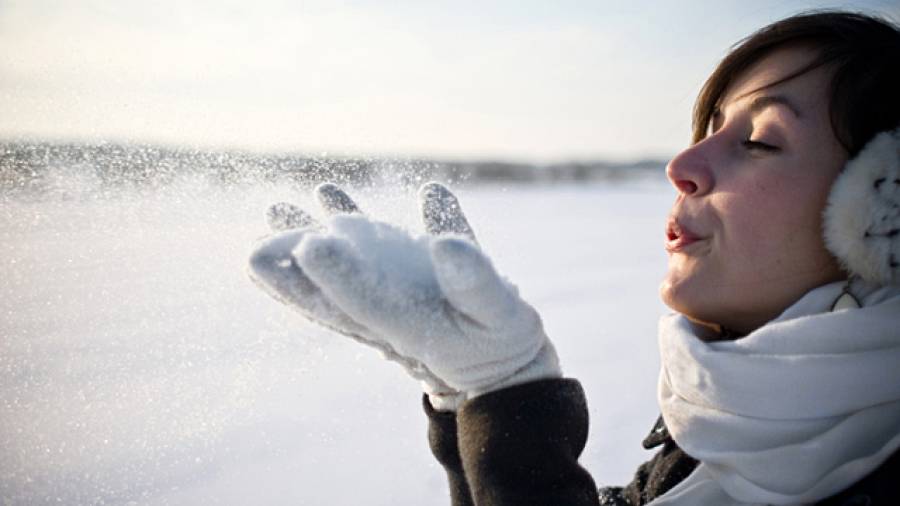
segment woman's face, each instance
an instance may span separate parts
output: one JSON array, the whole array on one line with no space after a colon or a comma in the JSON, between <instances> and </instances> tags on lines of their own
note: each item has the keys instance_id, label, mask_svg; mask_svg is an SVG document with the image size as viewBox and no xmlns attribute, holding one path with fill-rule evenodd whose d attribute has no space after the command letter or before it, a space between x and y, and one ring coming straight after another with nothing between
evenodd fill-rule
<instances>
[{"instance_id":1,"label":"woman's face","mask_svg":"<svg viewBox=\"0 0 900 506\"><path fill-rule=\"evenodd\" d=\"M828 107L829 68L821 67L780 84L766 87L800 68L815 56L812 50L800 47L774 51L739 76L725 91L706 138L682 152L669 163L666 175L679 192L666 228L666 248L669 254L668 271L659 290L665 304L697 321L716 324L745 334L774 318L810 289L843 277L832 256L826 251L822 237L821 215L832 182L848 157L832 131Z\"/></svg>"}]
</instances>

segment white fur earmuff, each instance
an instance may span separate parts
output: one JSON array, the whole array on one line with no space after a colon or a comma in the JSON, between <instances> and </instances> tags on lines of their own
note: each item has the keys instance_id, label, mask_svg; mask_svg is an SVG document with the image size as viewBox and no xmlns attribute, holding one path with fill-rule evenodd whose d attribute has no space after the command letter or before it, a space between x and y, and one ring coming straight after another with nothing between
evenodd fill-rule
<instances>
[{"instance_id":1,"label":"white fur earmuff","mask_svg":"<svg viewBox=\"0 0 900 506\"><path fill-rule=\"evenodd\" d=\"M874 137L853 160L849 162L832 187L824 213L824 235L826 246L848 272L878 285L900 284L900 128L893 131L883 132Z\"/></svg>"}]
</instances>

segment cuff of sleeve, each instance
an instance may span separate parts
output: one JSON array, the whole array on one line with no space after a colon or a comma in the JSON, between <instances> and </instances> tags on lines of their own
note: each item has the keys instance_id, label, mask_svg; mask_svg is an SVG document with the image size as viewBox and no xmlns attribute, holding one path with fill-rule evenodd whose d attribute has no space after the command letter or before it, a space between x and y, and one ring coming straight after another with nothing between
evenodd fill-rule
<instances>
[{"instance_id":1,"label":"cuff of sleeve","mask_svg":"<svg viewBox=\"0 0 900 506\"><path fill-rule=\"evenodd\" d=\"M545 378L485 393L477 397L465 401L456 415L455 423L461 428L472 427L518 427L522 429L521 435L533 435L536 439L543 440L549 435L560 431L564 432L567 439L577 446L583 446L587 437L588 415L586 400L583 389L577 380L568 378Z\"/></svg>"},{"instance_id":2,"label":"cuff of sleeve","mask_svg":"<svg viewBox=\"0 0 900 506\"><path fill-rule=\"evenodd\" d=\"M456 392L449 394L444 394L426 393L426 403L435 410L439 412L448 412L455 413L466 399L466 394L461 392Z\"/></svg>"}]
</instances>

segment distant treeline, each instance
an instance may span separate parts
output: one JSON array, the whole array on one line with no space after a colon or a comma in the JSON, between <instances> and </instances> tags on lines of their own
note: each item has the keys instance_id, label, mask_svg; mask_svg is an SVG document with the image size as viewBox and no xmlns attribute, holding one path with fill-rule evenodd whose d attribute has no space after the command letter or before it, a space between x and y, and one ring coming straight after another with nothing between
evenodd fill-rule
<instances>
[{"instance_id":1,"label":"distant treeline","mask_svg":"<svg viewBox=\"0 0 900 506\"><path fill-rule=\"evenodd\" d=\"M297 154L264 154L232 151L192 150L157 146L108 143L87 144L28 142L0 142L0 193L38 193L52 190L62 184L75 181L105 189L128 188L142 189L163 187L185 178L199 178L213 183L229 185L268 183L306 186L329 180L357 185L389 183L412 184L434 179L455 183L508 182L546 182L612 180L662 173L665 162L658 160L643 160L630 163L614 163L602 161L564 163L541 165L492 161L449 161L417 159L333 157L313 157Z\"/></svg>"}]
</instances>

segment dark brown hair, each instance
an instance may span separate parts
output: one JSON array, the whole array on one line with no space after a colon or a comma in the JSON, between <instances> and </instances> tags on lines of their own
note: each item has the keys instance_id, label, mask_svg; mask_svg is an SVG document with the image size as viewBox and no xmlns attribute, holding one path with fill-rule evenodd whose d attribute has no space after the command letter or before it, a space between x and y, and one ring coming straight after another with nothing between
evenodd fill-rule
<instances>
[{"instance_id":1,"label":"dark brown hair","mask_svg":"<svg viewBox=\"0 0 900 506\"><path fill-rule=\"evenodd\" d=\"M706 136L709 122L727 88L737 76L774 50L792 46L808 46L816 50L817 56L805 66L767 86L781 83L824 65L831 66L834 70L830 85L830 102L829 106L832 128L839 141L852 157L878 132L900 127L900 29L892 23L869 15L837 11L817 11L793 16L768 25L739 42L721 62L705 83L694 106L692 127L694 144Z\"/></svg>"}]
</instances>

